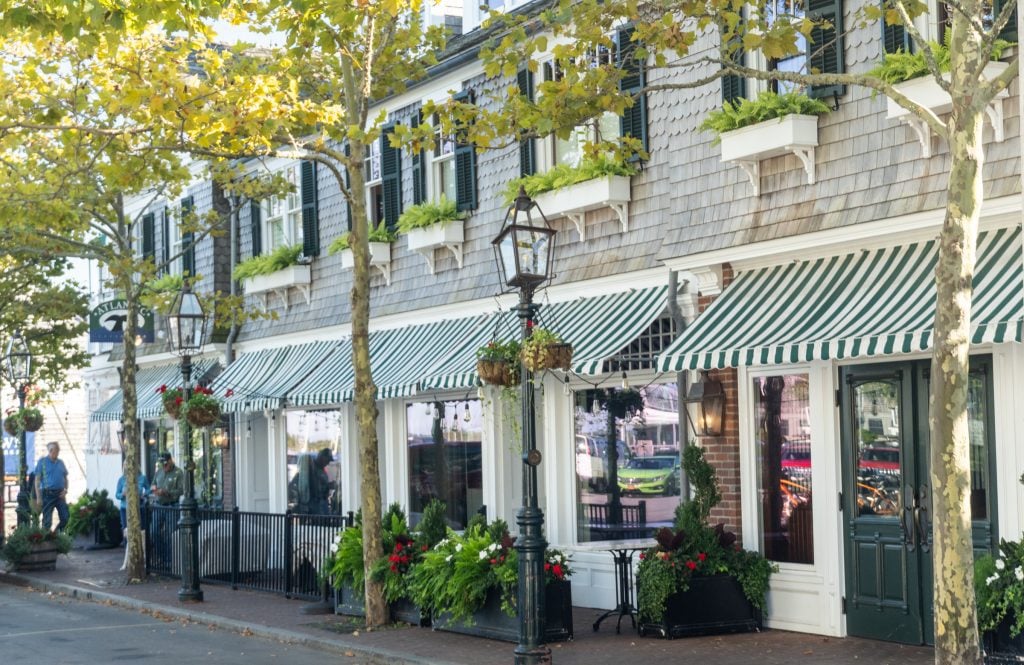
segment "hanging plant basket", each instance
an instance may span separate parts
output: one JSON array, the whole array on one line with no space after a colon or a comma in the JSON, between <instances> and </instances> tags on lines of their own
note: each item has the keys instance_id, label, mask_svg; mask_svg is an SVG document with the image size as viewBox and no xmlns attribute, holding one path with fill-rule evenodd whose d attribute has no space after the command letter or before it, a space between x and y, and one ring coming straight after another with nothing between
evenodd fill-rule
<instances>
[{"instance_id":1,"label":"hanging plant basket","mask_svg":"<svg viewBox=\"0 0 1024 665\"><path fill-rule=\"evenodd\" d=\"M511 386L518 383L518 378L511 363L501 360L478 359L477 364L477 373L482 381L486 384L504 386Z\"/></svg>"},{"instance_id":2,"label":"hanging plant basket","mask_svg":"<svg viewBox=\"0 0 1024 665\"><path fill-rule=\"evenodd\" d=\"M20 433L18 419L12 415L4 419L3 428L11 437L18 436Z\"/></svg>"},{"instance_id":3,"label":"hanging plant basket","mask_svg":"<svg viewBox=\"0 0 1024 665\"><path fill-rule=\"evenodd\" d=\"M220 407L215 405L192 405L186 411L185 416L188 423L194 427L207 427L219 422L221 415Z\"/></svg>"},{"instance_id":4,"label":"hanging plant basket","mask_svg":"<svg viewBox=\"0 0 1024 665\"><path fill-rule=\"evenodd\" d=\"M42 428L43 422L42 414L37 409L27 409L22 411L18 419L23 430L27 432L35 432Z\"/></svg>"},{"instance_id":5,"label":"hanging plant basket","mask_svg":"<svg viewBox=\"0 0 1024 665\"><path fill-rule=\"evenodd\" d=\"M523 363L533 372L549 369L555 369L566 370L570 369L573 355L573 348L571 344L561 343L553 343L541 346L528 346L523 349L521 358Z\"/></svg>"},{"instance_id":6,"label":"hanging plant basket","mask_svg":"<svg viewBox=\"0 0 1024 665\"><path fill-rule=\"evenodd\" d=\"M164 409L168 416L175 420L180 418L183 403L180 391L168 391L163 394L162 400Z\"/></svg>"}]
</instances>

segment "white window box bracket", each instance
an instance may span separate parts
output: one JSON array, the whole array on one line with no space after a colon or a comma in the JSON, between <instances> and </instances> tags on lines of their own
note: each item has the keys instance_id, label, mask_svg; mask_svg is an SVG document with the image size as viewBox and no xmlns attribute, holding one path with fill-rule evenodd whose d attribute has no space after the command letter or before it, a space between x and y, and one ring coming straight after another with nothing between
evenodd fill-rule
<instances>
[{"instance_id":1,"label":"white window box bracket","mask_svg":"<svg viewBox=\"0 0 1024 665\"><path fill-rule=\"evenodd\" d=\"M800 161L807 176L807 184L815 184L815 149L818 144L818 120L816 115L791 114L721 134L722 163L738 165L749 178L755 196L760 196L760 164L762 160L789 154L795 155Z\"/></svg>"},{"instance_id":2,"label":"white window box bracket","mask_svg":"<svg viewBox=\"0 0 1024 665\"><path fill-rule=\"evenodd\" d=\"M289 309L288 288L296 288L303 294L306 304L310 304L311 268L309 264L296 264L267 275L260 275L244 280L244 288L247 295L263 294L264 306L269 308L269 294L274 293L279 297L286 311Z\"/></svg>"},{"instance_id":3,"label":"white window box bracket","mask_svg":"<svg viewBox=\"0 0 1024 665\"><path fill-rule=\"evenodd\" d=\"M414 229L407 233L408 243L408 248L421 254L427 262L429 274L434 275L436 266L434 250L440 248L449 249L456 261L458 268L462 268L463 260L464 220L453 220L448 222L424 228Z\"/></svg>"},{"instance_id":4,"label":"white window box bracket","mask_svg":"<svg viewBox=\"0 0 1024 665\"><path fill-rule=\"evenodd\" d=\"M610 207L616 214L623 234L628 232L629 221L628 206L631 199L630 176L603 176L537 195L534 200L547 219L568 218L575 226L581 241L586 239L585 217L587 212Z\"/></svg>"},{"instance_id":5,"label":"white window box bracket","mask_svg":"<svg viewBox=\"0 0 1024 665\"><path fill-rule=\"evenodd\" d=\"M391 244L387 242L377 242L369 241L370 259L370 267L379 271L383 277L386 285L390 287L391 279ZM341 266L343 270L351 270L354 266L354 258L351 249L346 249L341 251Z\"/></svg>"},{"instance_id":6,"label":"white window box bracket","mask_svg":"<svg viewBox=\"0 0 1024 665\"><path fill-rule=\"evenodd\" d=\"M952 109L952 100L949 94L939 86L932 76L928 75L896 84L892 86L912 101L938 115L949 113ZM899 105L890 98L887 98L887 118L904 122L912 129L922 148L922 156L927 158L932 156L932 140L933 134L929 125L910 111ZM1004 89L985 107L985 113L993 130L993 139L997 142L1002 142L1005 137L1003 100L1009 96L1008 90ZM1005 70L1009 64L993 60L985 66L982 76L985 80L991 80Z\"/></svg>"}]
</instances>

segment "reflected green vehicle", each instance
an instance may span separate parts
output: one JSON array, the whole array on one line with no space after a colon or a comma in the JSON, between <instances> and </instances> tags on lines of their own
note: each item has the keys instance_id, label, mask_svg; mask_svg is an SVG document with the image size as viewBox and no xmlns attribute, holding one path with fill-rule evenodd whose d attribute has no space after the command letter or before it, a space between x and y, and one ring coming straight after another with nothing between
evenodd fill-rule
<instances>
[{"instance_id":1,"label":"reflected green vehicle","mask_svg":"<svg viewBox=\"0 0 1024 665\"><path fill-rule=\"evenodd\" d=\"M680 462L678 456L653 456L651 457L636 457L630 460L618 470L618 485L621 492L648 495L662 494L668 496L678 495L680 491Z\"/></svg>"}]
</instances>

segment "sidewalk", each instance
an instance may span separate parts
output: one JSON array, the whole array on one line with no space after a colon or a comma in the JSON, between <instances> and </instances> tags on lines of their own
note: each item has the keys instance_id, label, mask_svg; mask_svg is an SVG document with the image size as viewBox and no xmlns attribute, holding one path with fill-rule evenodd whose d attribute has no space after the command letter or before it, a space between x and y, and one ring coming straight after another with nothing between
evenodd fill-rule
<instances>
[{"instance_id":1,"label":"sidewalk","mask_svg":"<svg viewBox=\"0 0 1024 665\"><path fill-rule=\"evenodd\" d=\"M390 665L506 665L512 661L514 644L402 625L370 632L362 629L351 619L331 615L307 615L300 610L309 602L271 594L229 589L225 586L202 585L206 602L193 604L177 601L178 579L152 578L145 584L127 585L119 568L123 559L123 549L100 551L75 550L68 556L59 558L56 571L29 574L0 573L0 582L131 608L175 620L185 620L283 642L299 643L348 656L345 662ZM851 638L833 638L774 630L755 633L668 640L638 637L626 623L618 636L610 618L596 634L591 627L600 610L577 608L574 613L575 641L550 645L555 665L587 665L670 662L692 661L725 665L788 665L796 662L811 665L847 665L869 663L876 665L929 665L934 662L933 649Z\"/></svg>"}]
</instances>

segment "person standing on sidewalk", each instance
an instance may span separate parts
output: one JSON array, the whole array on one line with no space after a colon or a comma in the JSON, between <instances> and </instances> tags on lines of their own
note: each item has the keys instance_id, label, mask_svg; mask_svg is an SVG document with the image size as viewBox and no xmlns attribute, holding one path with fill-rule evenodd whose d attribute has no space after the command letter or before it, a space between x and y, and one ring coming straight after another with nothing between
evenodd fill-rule
<instances>
[{"instance_id":1,"label":"person standing on sidewalk","mask_svg":"<svg viewBox=\"0 0 1024 665\"><path fill-rule=\"evenodd\" d=\"M123 463L123 472L118 480L116 488L115 497L120 503L120 521L124 541L127 535L127 517L128 497L126 475L127 463ZM149 488L145 474L139 471L137 478L138 495L140 506L140 514L143 521L140 528L145 532L146 528L145 518L146 514L143 508Z\"/></svg>"},{"instance_id":2,"label":"person standing on sidewalk","mask_svg":"<svg viewBox=\"0 0 1024 665\"><path fill-rule=\"evenodd\" d=\"M169 567L171 562L171 538L176 525L178 513L170 508L178 503L184 488L184 479L182 470L176 467L170 453L165 451L158 456L158 466L151 489L151 495L157 507L152 518L153 540L156 550L156 566L161 567Z\"/></svg>"},{"instance_id":3,"label":"person standing on sidewalk","mask_svg":"<svg viewBox=\"0 0 1024 665\"><path fill-rule=\"evenodd\" d=\"M57 509L58 519L57 531L63 532L69 518L69 510L66 500L68 484L68 472L62 460L58 459L60 448L57 441L47 442L47 455L39 460L34 471L36 500L42 505L42 524L45 529L50 530L52 523L52 510Z\"/></svg>"}]
</instances>

